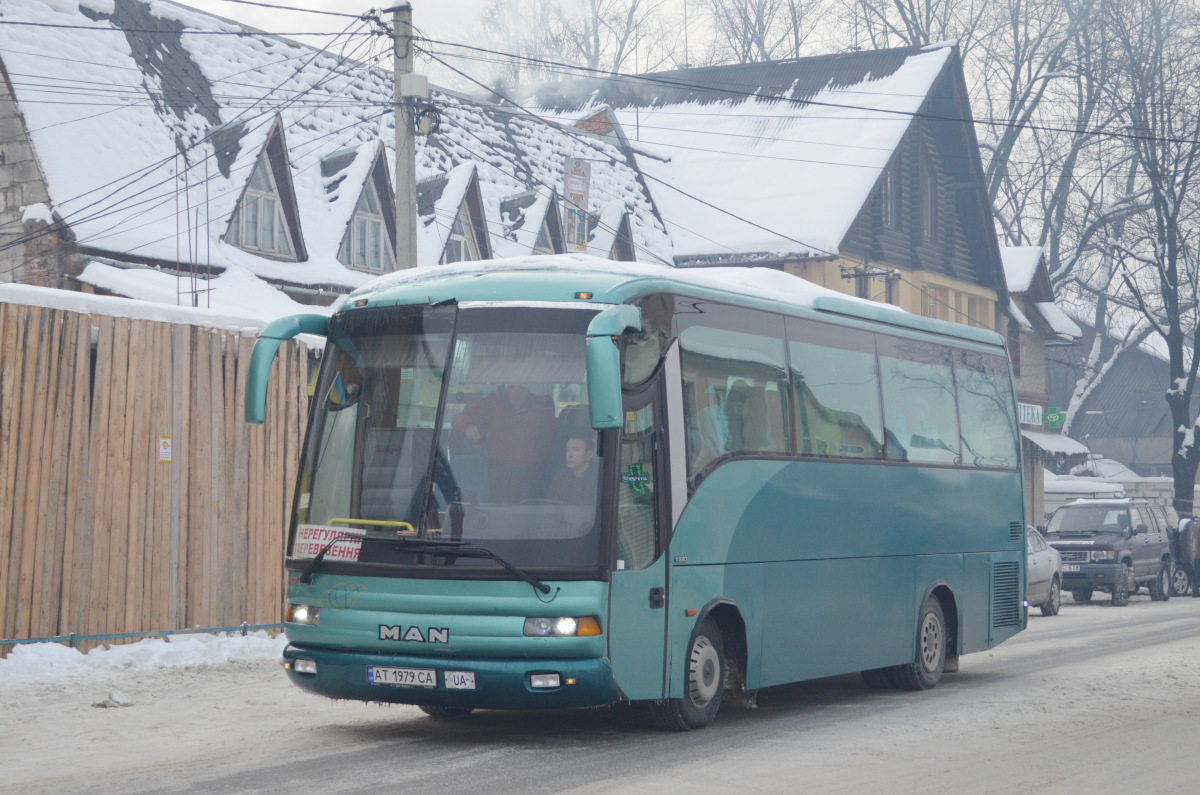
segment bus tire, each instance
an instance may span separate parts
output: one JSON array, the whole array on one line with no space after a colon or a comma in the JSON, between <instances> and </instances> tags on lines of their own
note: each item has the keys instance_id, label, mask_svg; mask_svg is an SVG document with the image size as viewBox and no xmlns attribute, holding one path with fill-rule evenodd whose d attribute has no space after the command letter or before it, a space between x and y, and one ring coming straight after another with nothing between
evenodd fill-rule
<instances>
[{"instance_id":1,"label":"bus tire","mask_svg":"<svg viewBox=\"0 0 1200 795\"><path fill-rule=\"evenodd\" d=\"M451 720L465 717L473 712L473 709L468 707L451 707L439 706L419 705L419 709L427 715L435 719L442 720Z\"/></svg>"},{"instance_id":2,"label":"bus tire","mask_svg":"<svg viewBox=\"0 0 1200 795\"><path fill-rule=\"evenodd\" d=\"M706 617L693 631L688 647L687 659L686 694L681 698L665 699L654 703L654 712L659 724L666 729L676 731L688 731L705 728L715 719L721 703L727 670L724 651L724 642L719 628L712 618Z\"/></svg>"},{"instance_id":3,"label":"bus tire","mask_svg":"<svg viewBox=\"0 0 1200 795\"><path fill-rule=\"evenodd\" d=\"M931 689L938 684L942 675L945 661L948 635L943 611L940 601L934 595L928 595L922 605L917 626L916 656L913 662L895 668L893 674L893 682L900 689L917 691Z\"/></svg>"}]
</instances>

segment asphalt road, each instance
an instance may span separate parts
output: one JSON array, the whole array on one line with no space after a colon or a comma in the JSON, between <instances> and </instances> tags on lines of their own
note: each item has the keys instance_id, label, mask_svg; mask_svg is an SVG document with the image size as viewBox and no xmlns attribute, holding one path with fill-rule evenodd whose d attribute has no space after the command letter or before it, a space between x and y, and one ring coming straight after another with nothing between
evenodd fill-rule
<instances>
[{"instance_id":1,"label":"asphalt road","mask_svg":"<svg viewBox=\"0 0 1200 795\"><path fill-rule=\"evenodd\" d=\"M1200 736L1200 599L1180 598L1153 604L1143 593L1122 609L1099 602L1077 606L1067 597L1060 617L1031 616L1027 631L992 651L964 657L961 671L926 693L869 691L856 675L763 690L756 711L725 710L710 729L682 735L648 728L646 713L636 708L546 714L485 712L457 722L436 721L407 711L351 726L304 720L303 743L278 748L277 762L226 775L194 778L151 789L217 792L500 792L547 793L566 791L961 792L1078 791L1079 787L1148 788L1157 792L1195 792L1192 750Z\"/></svg>"}]
</instances>

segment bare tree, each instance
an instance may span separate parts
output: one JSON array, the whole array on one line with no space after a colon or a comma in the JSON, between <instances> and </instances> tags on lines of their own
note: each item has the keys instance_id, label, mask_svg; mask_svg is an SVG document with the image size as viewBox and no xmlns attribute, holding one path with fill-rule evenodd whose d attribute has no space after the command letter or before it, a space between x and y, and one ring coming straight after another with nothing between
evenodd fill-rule
<instances>
[{"instance_id":1,"label":"bare tree","mask_svg":"<svg viewBox=\"0 0 1200 795\"><path fill-rule=\"evenodd\" d=\"M1115 100L1132 136L1131 142L1148 196L1150 211L1132 219L1123 238L1112 241L1122 268L1122 282L1148 324L1166 349L1170 376L1165 395L1174 426L1173 472L1176 510L1191 514L1200 450L1196 434L1199 419L1191 415L1199 360L1194 354L1200 342L1200 325L1196 321L1200 267L1195 244L1196 224L1200 219L1200 184L1196 170L1200 167L1200 110L1196 86L1200 78L1200 15L1189 0L1126 0L1107 15L1121 54L1125 84Z\"/></svg>"},{"instance_id":2,"label":"bare tree","mask_svg":"<svg viewBox=\"0 0 1200 795\"><path fill-rule=\"evenodd\" d=\"M677 38L669 33L670 27L664 23L661 0L567 0L558 5L549 22L559 31L565 57L592 70L613 72L624 71L648 71L666 62L673 54Z\"/></svg>"},{"instance_id":3,"label":"bare tree","mask_svg":"<svg viewBox=\"0 0 1200 795\"><path fill-rule=\"evenodd\" d=\"M717 59L724 62L749 63L801 57L810 38L814 35L821 17L823 5L811 0L705 0L704 13L713 37L712 49Z\"/></svg>"}]
</instances>

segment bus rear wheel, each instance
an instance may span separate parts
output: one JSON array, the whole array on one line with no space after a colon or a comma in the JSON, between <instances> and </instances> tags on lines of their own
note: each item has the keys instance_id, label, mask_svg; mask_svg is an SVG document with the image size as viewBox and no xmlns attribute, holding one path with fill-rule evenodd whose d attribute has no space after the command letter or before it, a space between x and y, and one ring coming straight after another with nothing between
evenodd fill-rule
<instances>
[{"instance_id":1,"label":"bus rear wheel","mask_svg":"<svg viewBox=\"0 0 1200 795\"><path fill-rule=\"evenodd\" d=\"M687 662L687 672L684 697L655 702L654 709L657 720L663 728L676 731L688 731L705 728L713 722L720 706L725 682L726 668L723 637L717 624L710 618L705 618L693 631L688 647Z\"/></svg>"},{"instance_id":2,"label":"bus rear wheel","mask_svg":"<svg viewBox=\"0 0 1200 795\"><path fill-rule=\"evenodd\" d=\"M940 602L934 595L928 595L922 605L917 629L916 648L916 657L913 662L893 668L893 680L898 689L911 690L925 690L933 688L939 683L944 668L948 635L943 610Z\"/></svg>"}]
</instances>

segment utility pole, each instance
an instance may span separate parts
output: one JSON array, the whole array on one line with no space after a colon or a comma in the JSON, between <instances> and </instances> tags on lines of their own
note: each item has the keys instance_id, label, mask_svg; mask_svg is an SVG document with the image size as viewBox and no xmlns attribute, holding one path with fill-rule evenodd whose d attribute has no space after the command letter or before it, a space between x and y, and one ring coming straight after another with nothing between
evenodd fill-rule
<instances>
[{"instance_id":1,"label":"utility pole","mask_svg":"<svg viewBox=\"0 0 1200 795\"><path fill-rule=\"evenodd\" d=\"M417 218L415 160L415 100L429 97L427 77L413 74L414 59L413 52L412 5L405 2L389 10L393 13L394 48L395 120L396 269L414 268L417 263L416 228Z\"/></svg>"}]
</instances>

